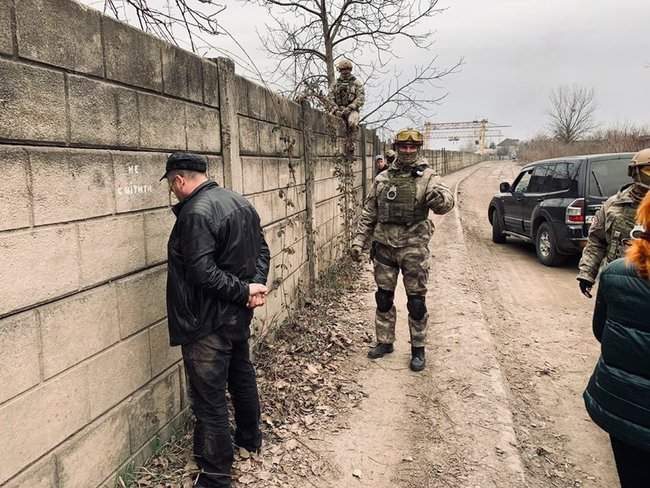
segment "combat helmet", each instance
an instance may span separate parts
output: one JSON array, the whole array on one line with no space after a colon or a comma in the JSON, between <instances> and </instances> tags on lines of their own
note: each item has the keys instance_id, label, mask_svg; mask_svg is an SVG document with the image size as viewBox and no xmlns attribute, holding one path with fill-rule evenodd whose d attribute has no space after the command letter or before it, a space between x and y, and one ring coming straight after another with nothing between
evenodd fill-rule
<instances>
[{"instance_id":1,"label":"combat helmet","mask_svg":"<svg viewBox=\"0 0 650 488\"><path fill-rule=\"evenodd\" d=\"M629 164L628 171L630 176L638 183L646 187L650 187L650 148L646 148L636 153Z\"/></svg>"},{"instance_id":2,"label":"combat helmet","mask_svg":"<svg viewBox=\"0 0 650 488\"><path fill-rule=\"evenodd\" d=\"M338 61L336 65L336 69L339 71L346 69L352 70L353 69L353 65L351 61L345 58L343 58Z\"/></svg>"}]
</instances>

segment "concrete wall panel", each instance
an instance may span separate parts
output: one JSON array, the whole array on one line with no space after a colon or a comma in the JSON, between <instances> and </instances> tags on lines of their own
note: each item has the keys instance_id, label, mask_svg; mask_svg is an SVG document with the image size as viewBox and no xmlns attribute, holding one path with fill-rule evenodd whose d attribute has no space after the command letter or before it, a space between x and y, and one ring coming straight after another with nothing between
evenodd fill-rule
<instances>
[{"instance_id":1,"label":"concrete wall panel","mask_svg":"<svg viewBox=\"0 0 650 488\"><path fill-rule=\"evenodd\" d=\"M9 54L13 54L13 48L11 12L11 2L2 2L0 5L0 53Z\"/></svg>"},{"instance_id":2,"label":"concrete wall panel","mask_svg":"<svg viewBox=\"0 0 650 488\"><path fill-rule=\"evenodd\" d=\"M18 50L21 57L72 70L99 76L104 75L99 12L95 10L67 0L21 0L16 2L16 11Z\"/></svg>"},{"instance_id":3,"label":"concrete wall panel","mask_svg":"<svg viewBox=\"0 0 650 488\"><path fill-rule=\"evenodd\" d=\"M162 59L164 92L167 94L201 103L203 102L203 85L202 62L201 58L171 45L165 45L162 49Z\"/></svg>"},{"instance_id":4,"label":"concrete wall panel","mask_svg":"<svg viewBox=\"0 0 650 488\"><path fill-rule=\"evenodd\" d=\"M215 62L207 60L202 60L203 74L204 104L215 107L219 107L219 97L218 74L217 66Z\"/></svg>"},{"instance_id":5,"label":"concrete wall panel","mask_svg":"<svg viewBox=\"0 0 650 488\"><path fill-rule=\"evenodd\" d=\"M38 225L82 219L111 214L115 208L113 189L113 169L110 153L103 151L81 150L58 150L49 148L29 150L32 172L34 216L34 223Z\"/></svg>"},{"instance_id":6,"label":"concrete wall panel","mask_svg":"<svg viewBox=\"0 0 650 488\"><path fill-rule=\"evenodd\" d=\"M145 153L117 151L112 153L114 167L116 208L118 213L169 206L169 189L166 181L161 182L160 178L165 171L165 162L168 155L164 153Z\"/></svg>"},{"instance_id":7,"label":"concrete wall panel","mask_svg":"<svg viewBox=\"0 0 650 488\"><path fill-rule=\"evenodd\" d=\"M221 151L221 135L219 114L218 110L186 104L187 122L187 146L189 151L217 153Z\"/></svg>"},{"instance_id":8,"label":"concrete wall panel","mask_svg":"<svg viewBox=\"0 0 650 488\"><path fill-rule=\"evenodd\" d=\"M90 360L87 367L89 376L92 380L89 385L89 393L87 397L89 401L91 418L95 418L113 407L150 380L151 376L151 368L148 331L143 332L117 344Z\"/></svg>"},{"instance_id":9,"label":"concrete wall panel","mask_svg":"<svg viewBox=\"0 0 650 488\"><path fill-rule=\"evenodd\" d=\"M132 272L145 266L144 224L142 214L116 217L79 223L79 230L81 277L83 285L91 285Z\"/></svg>"},{"instance_id":10,"label":"concrete wall panel","mask_svg":"<svg viewBox=\"0 0 650 488\"><path fill-rule=\"evenodd\" d=\"M162 42L139 30L107 17L103 17L104 46L107 78L128 84L157 91L162 91L162 71L161 50Z\"/></svg>"},{"instance_id":11,"label":"concrete wall panel","mask_svg":"<svg viewBox=\"0 0 650 488\"><path fill-rule=\"evenodd\" d=\"M136 93L131 90L102 82L78 76L70 75L69 80L69 94L71 137L71 141L77 143L110 146L137 147L139 143L139 120Z\"/></svg>"},{"instance_id":12,"label":"concrete wall panel","mask_svg":"<svg viewBox=\"0 0 650 488\"><path fill-rule=\"evenodd\" d=\"M165 209L157 211L144 213L145 238L146 254L146 265L156 264L167 260L167 243L173 226L175 222L175 217L170 209Z\"/></svg>"},{"instance_id":13,"label":"concrete wall panel","mask_svg":"<svg viewBox=\"0 0 650 488\"><path fill-rule=\"evenodd\" d=\"M256 155L260 153L260 146L259 123L257 120L239 116L239 138L240 152L243 154L247 154Z\"/></svg>"},{"instance_id":14,"label":"concrete wall panel","mask_svg":"<svg viewBox=\"0 0 650 488\"><path fill-rule=\"evenodd\" d=\"M38 384L41 378L40 367L39 332L37 318L34 312L30 311L0 320L0 386L0 403L1 403Z\"/></svg>"},{"instance_id":15,"label":"concrete wall panel","mask_svg":"<svg viewBox=\"0 0 650 488\"><path fill-rule=\"evenodd\" d=\"M0 287L0 315L42 301L73 291L79 287L78 243L74 226L62 226L60 227L5 233L0 233L0 283L11 283L11 286Z\"/></svg>"},{"instance_id":16,"label":"concrete wall panel","mask_svg":"<svg viewBox=\"0 0 650 488\"><path fill-rule=\"evenodd\" d=\"M11 426L10 430L2 428L2 442L0 442L0 484L12 477L27 464L38 459L41 455L57 445L90 421L88 397L88 378L86 368L81 367L73 370L48 382L20 397L0 407L0 426ZM47 417L47 422L42 421Z\"/></svg>"},{"instance_id":17,"label":"concrete wall panel","mask_svg":"<svg viewBox=\"0 0 650 488\"><path fill-rule=\"evenodd\" d=\"M138 94L141 119L147 123L141 123L141 146L148 148L157 149L186 150L185 117L185 104L177 100L146 94Z\"/></svg>"},{"instance_id":18,"label":"concrete wall panel","mask_svg":"<svg viewBox=\"0 0 650 488\"><path fill-rule=\"evenodd\" d=\"M163 319L166 315L165 297L166 283L166 266L161 266L126 278L116 282L117 298L119 305L119 333L123 339Z\"/></svg>"},{"instance_id":19,"label":"concrete wall panel","mask_svg":"<svg viewBox=\"0 0 650 488\"><path fill-rule=\"evenodd\" d=\"M3 488L58 488L57 484L55 456L47 456L31 467L25 472L9 481Z\"/></svg>"},{"instance_id":20,"label":"concrete wall panel","mask_svg":"<svg viewBox=\"0 0 650 488\"><path fill-rule=\"evenodd\" d=\"M0 138L26 140L65 142L67 137L64 77L63 73L0 59L0 122Z\"/></svg>"},{"instance_id":21,"label":"concrete wall panel","mask_svg":"<svg viewBox=\"0 0 650 488\"><path fill-rule=\"evenodd\" d=\"M127 407L127 411L130 427L130 443L133 450L138 449L149 441L155 434L178 414L181 407L179 369L174 369L155 381L142 392L130 400Z\"/></svg>"},{"instance_id":22,"label":"concrete wall panel","mask_svg":"<svg viewBox=\"0 0 650 488\"><path fill-rule=\"evenodd\" d=\"M72 438L56 453L58 465L59 488L81 488L96 487L113 472L114 468L119 465L129 457L130 453L128 417L125 410L118 410L94 422ZM101 456L96 455L98 449L101 449Z\"/></svg>"},{"instance_id":23,"label":"concrete wall panel","mask_svg":"<svg viewBox=\"0 0 650 488\"><path fill-rule=\"evenodd\" d=\"M15 229L30 226L31 202L28 184L28 170L29 164L27 152L23 149L6 146L0 146L0 171L5 181L5 188L0 194L0 231L8 229Z\"/></svg>"},{"instance_id":24,"label":"concrete wall panel","mask_svg":"<svg viewBox=\"0 0 650 488\"><path fill-rule=\"evenodd\" d=\"M152 368L152 374L155 376L161 373L175 363L182 359L181 347L177 346L171 347L170 344L167 321L163 321L149 328Z\"/></svg>"},{"instance_id":25,"label":"concrete wall panel","mask_svg":"<svg viewBox=\"0 0 650 488\"><path fill-rule=\"evenodd\" d=\"M44 375L46 379L105 349L118 341L119 337L116 291L112 285L106 285L45 306L39 309L41 326L42 348Z\"/></svg>"}]
</instances>

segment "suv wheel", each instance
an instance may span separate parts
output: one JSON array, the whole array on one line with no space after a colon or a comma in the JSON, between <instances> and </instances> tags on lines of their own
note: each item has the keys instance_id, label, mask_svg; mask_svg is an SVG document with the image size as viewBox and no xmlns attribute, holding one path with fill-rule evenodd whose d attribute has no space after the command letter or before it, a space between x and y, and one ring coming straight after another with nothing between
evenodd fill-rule
<instances>
[{"instance_id":1,"label":"suv wheel","mask_svg":"<svg viewBox=\"0 0 650 488\"><path fill-rule=\"evenodd\" d=\"M557 252L557 243L556 238L551 226L547 223L542 223L537 231L535 240L537 257L541 263L547 266L557 266L562 264L566 258Z\"/></svg>"},{"instance_id":2,"label":"suv wheel","mask_svg":"<svg viewBox=\"0 0 650 488\"><path fill-rule=\"evenodd\" d=\"M500 212L498 208L494 208L492 216L492 241L495 243L501 244L506 242L506 236L504 232L503 223L503 219Z\"/></svg>"}]
</instances>

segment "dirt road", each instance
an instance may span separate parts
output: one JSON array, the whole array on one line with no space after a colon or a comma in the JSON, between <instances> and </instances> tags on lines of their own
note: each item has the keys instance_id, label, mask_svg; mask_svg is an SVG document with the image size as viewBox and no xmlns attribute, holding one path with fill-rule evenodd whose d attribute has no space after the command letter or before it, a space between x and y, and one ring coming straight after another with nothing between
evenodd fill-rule
<instances>
[{"instance_id":1,"label":"dirt road","mask_svg":"<svg viewBox=\"0 0 650 488\"><path fill-rule=\"evenodd\" d=\"M490 228L486 216L487 204L499 182L512 179L518 168L510 162L488 162L446 177L445 182L459 191L459 204L454 212L436 221L437 229L432 246L433 253L430 291L428 297L431 321L427 353L428 367L423 374L408 371L409 346L404 289L397 290L398 318L396 352L380 361L369 361L362 352L354 355L351 367L360 368L359 378L367 397L353 413L310 441L310 447L324 456L332 468L329 476L309 483L323 487L423 488L430 487L608 487L616 486L607 437L588 420L582 404L581 394L597 356L597 345L591 335L590 317L593 304L577 293L574 262L563 268L546 268L536 262L533 250L523 244L494 245L490 239ZM372 292L362 296L367 327L372 330L374 303Z\"/></svg>"}]
</instances>

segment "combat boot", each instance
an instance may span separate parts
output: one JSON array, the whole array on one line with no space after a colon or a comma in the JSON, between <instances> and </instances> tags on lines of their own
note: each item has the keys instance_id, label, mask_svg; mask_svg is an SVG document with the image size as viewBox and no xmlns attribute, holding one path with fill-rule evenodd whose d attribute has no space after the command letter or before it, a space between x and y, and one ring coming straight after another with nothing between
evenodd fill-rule
<instances>
[{"instance_id":1,"label":"combat boot","mask_svg":"<svg viewBox=\"0 0 650 488\"><path fill-rule=\"evenodd\" d=\"M383 357L386 354L392 353L394 350L393 344L379 343L368 351L368 357L371 359L375 359Z\"/></svg>"},{"instance_id":2,"label":"combat boot","mask_svg":"<svg viewBox=\"0 0 650 488\"><path fill-rule=\"evenodd\" d=\"M417 372L422 371L425 367L425 347L412 347L412 357L410 363L410 370Z\"/></svg>"}]
</instances>

